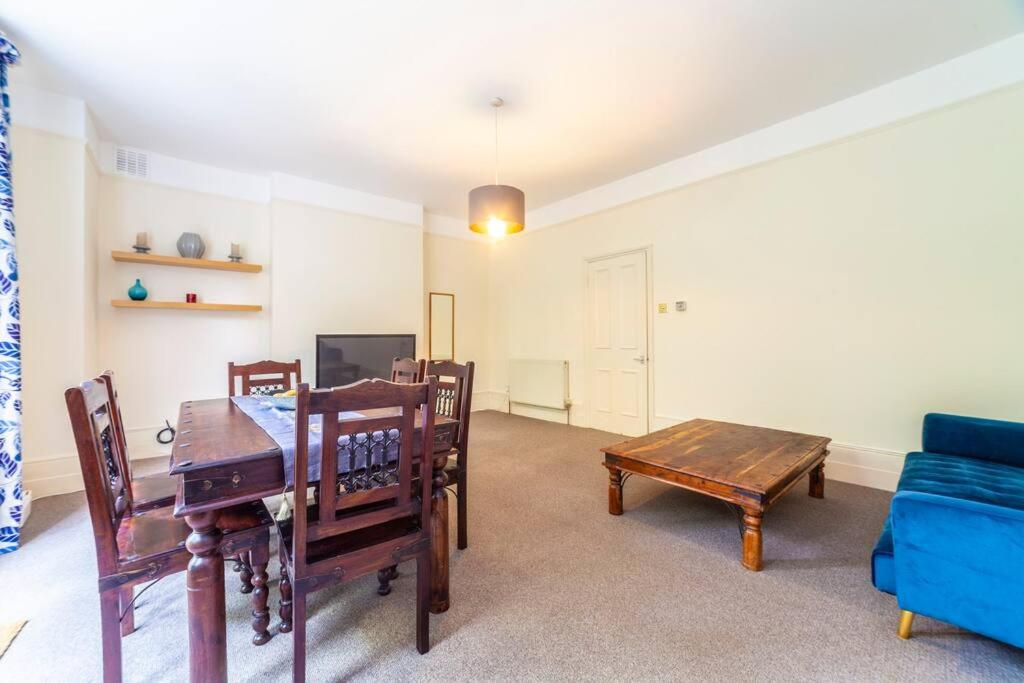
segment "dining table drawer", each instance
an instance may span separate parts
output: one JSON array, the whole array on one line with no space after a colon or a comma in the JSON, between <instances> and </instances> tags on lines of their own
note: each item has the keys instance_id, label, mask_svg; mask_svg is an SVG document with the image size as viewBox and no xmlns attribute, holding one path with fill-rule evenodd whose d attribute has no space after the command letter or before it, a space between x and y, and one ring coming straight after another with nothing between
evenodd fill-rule
<instances>
[{"instance_id":1,"label":"dining table drawer","mask_svg":"<svg viewBox=\"0 0 1024 683\"><path fill-rule=\"evenodd\" d=\"M453 430L450 425L441 426L435 427L434 438L434 453L438 453L445 452L451 449L453 445Z\"/></svg>"},{"instance_id":2,"label":"dining table drawer","mask_svg":"<svg viewBox=\"0 0 1024 683\"><path fill-rule=\"evenodd\" d=\"M243 501L258 497L262 497L285 491L285 482L280 457L276 457L259 463L248 462L241 466L227 465L204 469L200 471L183 473L184 499L191 505L200 505L208 501L221 500Z\"/></svg>"}]
</instances>

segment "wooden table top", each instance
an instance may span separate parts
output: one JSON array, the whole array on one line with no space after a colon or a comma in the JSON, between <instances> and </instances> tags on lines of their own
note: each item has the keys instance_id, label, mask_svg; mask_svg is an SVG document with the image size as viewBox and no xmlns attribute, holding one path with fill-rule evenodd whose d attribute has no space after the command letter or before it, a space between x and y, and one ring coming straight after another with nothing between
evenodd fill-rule
<instances>
[{"instance_id":1,"label":"wooden table top","mask_svg":"<svg viewBox=\"0 0 1024 683\"><path fill-rule=\"evenodd\" d=\"M281 455L280 449L272 438L229 398L209 399L182 403L177 435L172 448L169 473L173 475L205 468L225 465ZM397 416L399 409L373 409L358 412L366 418L379 418ZM456 423L457 420L441 415L435 415L434 427ZM422 427L422 413L417 411L415 421L417 431Z\"/></svg>"},{"instance_id":2,"label":"wooden table top","mask_svg":"<svg viewBox=\"0 0 1024 683\"><path fill-rule=\"evenodd\" d=\"M805 470L808 462L821 457L831 438L702 419L697 419L600 449L607 455L643 463L679 473L760 493L771 492L797 472Z\"/></svg>"}]
</instances>

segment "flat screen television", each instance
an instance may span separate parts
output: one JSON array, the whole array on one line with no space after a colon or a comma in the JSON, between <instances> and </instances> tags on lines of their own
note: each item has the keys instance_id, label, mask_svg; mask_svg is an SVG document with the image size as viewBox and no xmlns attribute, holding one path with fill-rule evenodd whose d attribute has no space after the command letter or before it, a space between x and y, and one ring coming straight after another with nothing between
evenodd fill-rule
<instances>
[{"instance_id":1,"label":"flat screen television","mask_svg":"<svg viewBox=\"0 0 1024 683\"><path fill-rule=\"evenodd\" d=\"M392 360L396 357L415 357L415 334L321 334L316 336L316 386L326 388L346 385L359 380L377 378L390 380Z\"/></svg>"}]
</instances>

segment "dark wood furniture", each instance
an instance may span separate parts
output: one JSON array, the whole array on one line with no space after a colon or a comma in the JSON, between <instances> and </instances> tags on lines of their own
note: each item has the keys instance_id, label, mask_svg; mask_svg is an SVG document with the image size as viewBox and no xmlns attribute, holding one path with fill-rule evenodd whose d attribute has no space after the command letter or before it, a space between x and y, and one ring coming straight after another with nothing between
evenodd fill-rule
<instances>
[{"instance_id":1,"label":"dark wood furniture","mask_svg":"<svg viewBox=\"0 0 1024 683\"><path fill-rule=\"evenodd\" d=\"M176 516L183 517L191 529L187 544L194 557L187 574L189 623L190 677L192 681L227 681L227 669L223 556L217 552L222 540L222 533L217 523L221 510L236 504L279 494L286 489L282 453L274 440L228 398L183 402L179 414L177 438L172 449L170 473L181 477L174 510ZM449 587L448 504L444 486L444 470L453 441L453 431L458 423L450 417L434 415L433 451L425 456L431 467L431 612L440 613L449 609ZM414 444L413 458L424 462L424 454L417 449ZM416 430L422 429L422 415L417 415ZM372 411L362 411L366 417L375 417Z\"/></svg>"},{"instance_id":2,"label":"dark wood furniture","mask_svg":"<svg viewBox=\"0 0 1024 683\"><path fill-rule=\"evenodd\" d=\"M246 364L228 363L229 396L271 395L291 390L301 382L301 360L297 359L293 362L286 362L267 360ZM251 562L247 556L242 555L234 559L233 571L240 573L242 584L241 593L248 593L253 591Z\"/></svg>"},{"instance_id":3,"label":"dark wood furniture","mask_svg":"<svg viewBox=\"0 0 1024 683\"><path fill-rule=\"evenodd\" d=\"M450 361L427 361L424 375L438 377L437 403L436 408L438 414L444 415L460 420L455 432L452 453L455 459L450 459L445 471L449 483L454 485L457 504L457 548L462 549L468 548L468 484L467 480L468 464L468 442L475 363L470 361L463 365Z\"/></svg>"},{"instance_id":4,"label":"dark wood furniture","mask_svg":"<svg viewBox=\"0 0 1024 683\"><path fill-rule=\"evenodd\" d=\"M421 359L417 361L411 358L403 358L397 357L393 359L391 377L391 381L397 383L418 383L423 381L425 361Z\"/></svg>"},{"instance_id":5,"label":"dark wood furniture","mask_svg":"<svg viewBox=\"0 0 1024 683\"><path fill-rule=\"evenodd\" d=\"M437 379L420 384L397 384L377 379L360 381L345 387L310 391L308 384L299 385L296 404L296 424L308 426L310 416L322 415L319 482L308 482L309 429L297 429L293 475L296 494L292 518L278 524L281 541L282 596L291 593L291 615L282 597L282 631L292 630L294 638L293 681L305 681L307 594L375 572L385 585L398 563L414 558L417 566L416 640L419 653L429 651L431 481L424 477L413 478L414 443L418 440L420 453L432 451ZM317 490L316 503L308 506L306 492L311 485ZM373 416L346 419L340 414L351 411ZM417 433L415 427L417 410L423 415L423 428Z\"/></svg>"},{"instance_id":6,"label":"dark wood furniture","mask_svg":"<svg viewBox=\"0 0 1024 683\"><path fill-rule=\"evenodd\" d=\"M105 380L98 378L66 390L65 398L78 452L94 535L100 598L104 681L119 682L122 677L121 637L134 632L134 585L159 579L185 569L193 555L181 543L188 526L172 516L171 509L166 507L139 512L132 508L127 473L124 467L127 457L113 428L115 410L112 405ZM269 530L273 520L263 503L259 500L228 508L217 518L217 532L224 540L218 547L227 553L252 552L259 588L253 595L254 642L259 645L269 640L266 580L266 567L269 561Z\"/></svg>"},{"instance_id":7,"label":"dark wood furniture","mask_svg":"<svg viewBox=\"0 0 1024 683\"><path fill-rule=\"evenodd\" d=\"M108 370L101 374L99 378L106 387L110 405L110 427L119 447L116 451L121 470L124 474L125 493L127 505L135 512L139 512L173 505L177 484L176 478L163 474L136 477L132 475L121 411L112 371Z\"/></svg>"},{"instance_id":8,"label":"dark wood furniture","mask_svg":"<svg viewBox=\"0 0 1024 683\"><path fill-rule=\"evenodd\" d=\"M762 521L765 510L791 488L803 475L809 475L809 495L822 499L824 492L824 463L830 438L702 419L696 419L672 427L601 449L605 454L604 466L609 470L609 514L623 514L623 482L632 474L638 474L725 501L739 515L743 544L743 566L755 572L762 569Z\"/></svg>"},{"instance_id":9,"label":"dark wood furniture","mask_svg":"<svg viewBox=\"0 0 1024 683\"><path fill-rule=\"evenodd\" d=\"M233 363L228 363L229 396L244 395L269 395L291 390L301 382L301 361L297 359L293 362L283 362L266 360L247 364L237 365ZM235 389L240 384L240 393Z\"/></svg>"},{"instance_id":10,"label":"dark wood furniture","mask_svg":"<svg viewBox=\"0 0 1024 683\"><path fill-rule=\"evenodd\" d=\"M121 411L112 371L107 370L98 377L105 385L111 406L110 419L111 431L119 446L117 450L121 471L125 473L124 488L128 508L136 512L143 512L159 508L171 508L174 503L179 478L164 474L157 474L139 477L132 475ZM240 574L241 587L240 592L244 594L251 594L255 588L253 581L253 562L248 553L243 553L234 558L234 571Z\"/></svg>"}]
</instances>

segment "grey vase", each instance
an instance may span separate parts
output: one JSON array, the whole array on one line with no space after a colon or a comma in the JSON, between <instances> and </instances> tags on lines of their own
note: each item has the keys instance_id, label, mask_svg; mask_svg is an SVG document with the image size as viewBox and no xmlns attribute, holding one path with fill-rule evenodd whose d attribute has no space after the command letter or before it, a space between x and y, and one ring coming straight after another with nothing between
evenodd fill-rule
<instances>
[{"instance_id":1,"label":"grey vase","mask_svg":"<svg viewBox=\"0 0 1024 683\"><path fill-rule=\"evenodd\" d=\"M205 252L205 244L200 235L190 232L184 232L178 239L176 244L179 252L182 257L198 259L202 257Z\"/></svg>"}]
</instances>

